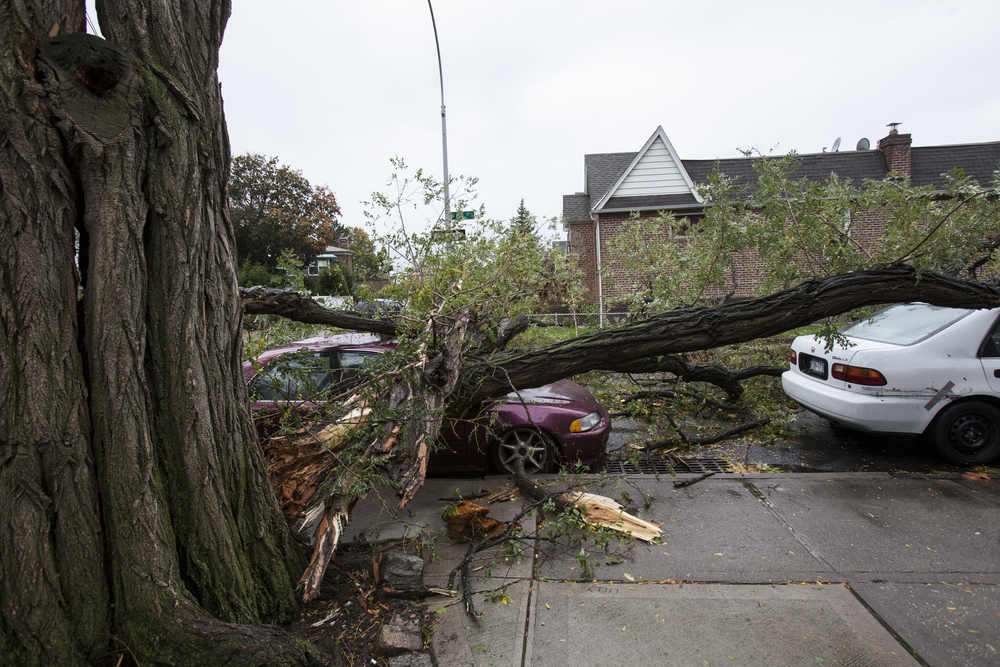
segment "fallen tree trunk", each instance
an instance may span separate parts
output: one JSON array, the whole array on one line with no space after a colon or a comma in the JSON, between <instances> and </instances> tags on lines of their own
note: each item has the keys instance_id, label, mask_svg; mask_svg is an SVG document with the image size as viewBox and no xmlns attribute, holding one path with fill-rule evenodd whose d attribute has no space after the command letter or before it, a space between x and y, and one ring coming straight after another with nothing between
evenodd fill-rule
<instances>
[{"instance_id":1,"label":"fallen tree trunk","mask_svg":"<svg viewBox=\"0 0 1000 667\"><path fill-rule=\"evenodd\" d=\"M471 361L463 367L461 384L452 403L457 409L508 392L510 387L523 388L535 387L592 370L617 370L631 367L633 361L661 355L707 349L772 336L865 306L916 301L951 307L988 308L1000 306L1000 288L997 284L967 281L906 266L855 272L810 280L793 288L763 297L702 308L681 308L613 329L598 330L564 342L525 350L509 350Z\"/></svg>"},{"instance_id":2,"label":"fallen tree trunk","mask_svg":"<svg viewBox=\"0 0 1000 667\"><path fill-rule=\"evenodd\" d=\"M513 349L462 360L459 383L449 402L449 413L456 414L475 403L519 389L535 387L593 370L636 372L653 370L718 376L728 392L740 375L728 378L700 365L679 363L680 359L663 356L708 349L777 335L863 306L918 301L951 307L988 308L1000 306L1000 284L969 281L906 266L899 266L812 279L790 289L759 298L737 301L709 307L677 309L612 329L602 329L563 342L525 350ZM272 313L307 323L316 323L391 335L398 330L398 324L331 310L293 292L260 288L241 291L246 314ZM506 343L510 337L509 329L496 339Z\"/></svg>"},{"instance_id":3,"label":"fallen tree trunk","mask_svg":"<svg viewBox=\"0 0 1000 667\"><path fill-rule=\"evenodd\" d=\"M437 439L445 403L458 381L464 341L470 321L467 314L451 318L432 317L425 328L424 338L438 342L436 347L424 345L420 352L420 361L410 375L394 379L382 393L378 415L371 414L375 408L365 405L357 408L334 424L309 429L299 434L271 439L267 446L273 457L269 474L288 523L302 522L308 534L316 524L315 545L312 556L296 590L306 603L315 598L329 562L333 556L358 493L352 491L360 480L356 470L339 456L346 444L360 439L367 443L360 458L366 460L392 455L383 467L383 474L398 484L399 510L405 506L424 482L430 448ZM296 471L294 463L275 454L301 450L301 469ZM333 475L330 491L322 495L314 493L318 487L327 483ZM374 417L382 418L376 425Z\"/></svg>"}]
</instances>

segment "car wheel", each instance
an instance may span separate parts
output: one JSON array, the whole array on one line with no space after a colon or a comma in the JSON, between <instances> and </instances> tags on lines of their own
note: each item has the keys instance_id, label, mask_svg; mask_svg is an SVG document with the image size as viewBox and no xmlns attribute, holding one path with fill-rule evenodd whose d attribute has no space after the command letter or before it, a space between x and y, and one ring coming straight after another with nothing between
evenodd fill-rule
<instances>
[{"instance_id":1,"label":"car wheel","mask_svg":"<svg viewBox=\"0 0 1000 667\"><path fill-rule=\"evenodd\" d=\"M530 428L516 428L504 434L491 451L492 462L495 470L502 473L514 473L514 462L519 458L523 461L524 471L529 474L543 473L548 471L554 461L554 449L548 436Z\"/></svg>"},{"instance_id":2,"label":"car wheel","mask_svg":"<svg viewBox=\"0 0 1000 667\"><path fill-rule=\"evenodd\" d=\"M1000 411L988 404L976 401L968 401L947 406L938 416L933 427L933 442L938 455L948 462L962 466L989 463L1000 457Z\"/></svg>"}]
</instances>

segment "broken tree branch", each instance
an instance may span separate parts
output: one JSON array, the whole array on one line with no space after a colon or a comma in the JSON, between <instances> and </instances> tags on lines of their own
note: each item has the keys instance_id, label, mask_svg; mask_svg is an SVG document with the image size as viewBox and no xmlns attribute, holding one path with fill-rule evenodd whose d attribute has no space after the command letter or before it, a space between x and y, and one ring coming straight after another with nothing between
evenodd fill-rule
<instances>
[{"instance_id":1,"label":"broken tree branch","mask_svg":"<svg viewBox=\"0 0 1000 667\"><path fill-rule=\"evenodd\" d=\"M399 324L388 320L368 318L353 312L326 308L317 302L294 291L255 286L250 288L239 288L244 313L248 315L276 315L302 323L326 325L358 331L365 331L394 337L400 328Z\"/></svg>"},{"instance_id":2,"label":"broken tree branch","mask_svg":"<svg viewBox=\"0 0 1000 667\"><path fill-rule=\"evenodd\" d=\"M583 521L591 525L604 527L650 543L662 534L658 525L641 519L625 512L622 506L612 499L594 494L578 492L568 492L548 494L536 483L528 479L524 473L522 461L518 458L515 462L515 476L518 487L528 496L542 502L551 498L559 509L574 508L579 510Z\"/></svg>"},{"instance_id":3,"label":"broken tree branch","mask_svg":"<svg viewBox=\"0 0 1000 667\"><path fill-rule=\"evenodd\" d=\"M678 480L673 483L674 488L681 488L689 486L704 480L716 474L713 470L712 472L703 473L697 477L687 480Z\"/></svg>"},{"instance_id":4,"label":"broken tree branch","mask_svg":"<svg viewBox=\"0 0 1000 667\"><path fill-rule=\"evenodd\" d=\"M688 446L699 446L717 443L744 432L758 428L769 423L771 418L766 417L739 425L735 427L711 436L700 438L688 438L678 429L684 444ZM676 439L671 438L654 442L647 445L642 449L646 453L660 449L676 445L678 443Z\"/></svg>"},{"instance_id":5,"label":"broken tree branch","mask_svg":"<svg viewBox=\"0 0 1000 667\"><path fill-rule=\"evenodd\" d=\"M744 389L740 382L751 377L766 375L778 377L786 370L787 366L769 366L759 365L736 371L732 371L718 364L692 363L677 355L665 355L660 357L634 360L617 366L617 372L639 373L669 372L686 382L704 382L716 385L725 391L731 400L737 400L742 396Z\"/></svg>"}]
</instances>

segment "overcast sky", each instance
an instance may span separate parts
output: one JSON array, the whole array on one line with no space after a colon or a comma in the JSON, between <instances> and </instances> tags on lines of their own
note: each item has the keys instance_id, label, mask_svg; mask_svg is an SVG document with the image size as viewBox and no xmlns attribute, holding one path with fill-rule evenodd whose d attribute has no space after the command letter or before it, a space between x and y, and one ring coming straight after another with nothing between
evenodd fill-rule
<instances>
[{"instance_id":1,"label":"overcast sky","mask_svg":"<svg viewBox=\"0 0 1000 667\"><path fill-rule=\"evenodd\" d=\"M432 0L443 62L450 173L478 176L480 197L491 217L509 219L522 199L537 217L560 216L563 195L582 190L584 153L638 151L660 124L683 160L739 156L738 150L820 152L842 136L841 150L853 150L863 136L874 146L895 121L917 146L1000 141L1000 2L989 0L746 1ZM233 155L249 152L273 156L303 173L315 185L327 184L338 198L346 225L363 223L362 201L384 186L390 174L389 158L397 155L441 178L442 157L438 63L427 0L370 0L363 2L235 0L222 47L220 73Z\"/></svg>"}]
</instances>

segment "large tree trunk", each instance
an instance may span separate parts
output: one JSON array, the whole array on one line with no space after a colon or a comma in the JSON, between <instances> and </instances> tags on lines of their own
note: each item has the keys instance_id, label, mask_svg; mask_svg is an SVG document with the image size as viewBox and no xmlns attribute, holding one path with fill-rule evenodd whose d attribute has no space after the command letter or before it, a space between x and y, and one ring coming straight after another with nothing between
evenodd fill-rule
<instances>
[{"instance_id":1,"label":"large tree trunk","mask_svg":"<svg viewBox=\"0 0 1000 667\"><path fill-rule=\"evenodd\" d=\"M3 601L0 619L0 653L7 664L83 664L105 652L110 618L108 585L104 571L102 524L98 512L95 463L90 445L87 395L77 322L77 278L74 266L74 231L78 214L78 192L73 168L62 159L61 138L44 111L44 92L32 79L36 45L54 23L83 27L82 7L69 3L40 17L36 6L19 7L23 12L16 15L8 2L0 10L0 28L5 46L0 52L0 250L0 422L0 591ZM30 30L20 23L32 19Z\"/></svg>"},{"instance_id":2,"label":"large tree trunk","mask_svg":"<svg viewBox=\"0 0 1000 667\"><path fill-rule=\"evenodd\" d=\"M125 644L142 664L308 664L317 660L311 648L277 629L246 625L289 618L296 607L292 589L305 563L293 545L266 479L239 372L241 309L235 278L232 232L225 197L229 157L216 64L229 3L171 0L151 6L132 0L97 3L107 41L83 35L83 2L1 2L0 7L5 44L0 82L4 110L0 127L0 324L2 331L0 430L0 561L3 569L0 650L6 664L87 664ZM79 276L74 265L74 229L81 237ZM82 315L78 321L77 285L82 286Z\"/></svg>"}]
</instances>

